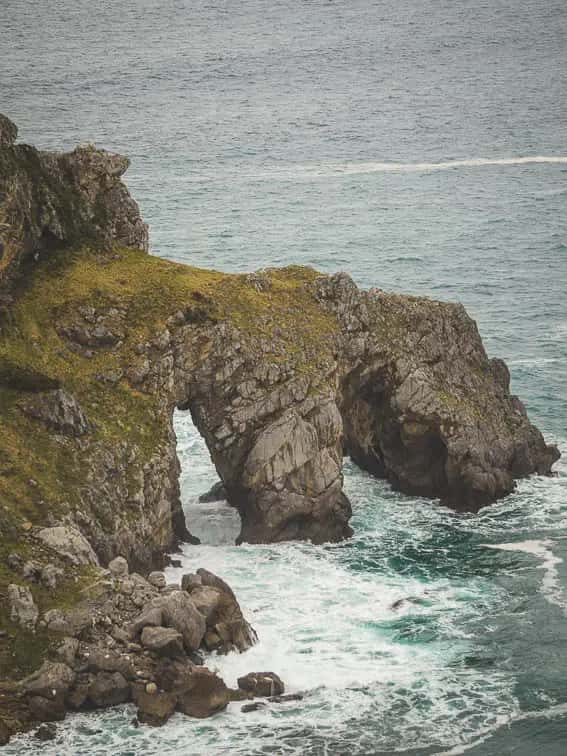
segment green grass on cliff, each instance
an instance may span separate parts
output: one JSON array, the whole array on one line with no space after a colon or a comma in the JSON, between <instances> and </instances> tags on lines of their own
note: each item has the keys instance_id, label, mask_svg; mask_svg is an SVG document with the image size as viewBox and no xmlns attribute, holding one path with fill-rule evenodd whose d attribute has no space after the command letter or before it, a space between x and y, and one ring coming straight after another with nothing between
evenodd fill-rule
<instances>
[{"instance_id":1,"label":"green grass on cliff","mask_svg":"<svg viewBox=\"0 0 567 756\"><path fill-rule=\"evenodd\" d=\"M0 417L3 429L0 439L0 516L17 513L16 521L44 522L46 508L57 514L69 498L70 492L85 476L76 442L50 433L41 424L24 417L18 406L27 391L62 386L72 391L89 417L95 421L94 438L119 441L125 437L149 452L160 438L157 397L138 392L125 378L115 385L104 384L97 376L126 368L137 361L136 346L149 341L165 329L168 318L178 310L188 314L188 320L231 323L240 330L244 339L264 343L264 359L279 360L291 357L305 369L325 350L325 335L330 340L336 324L314 302L304 286L318 276L314 270L293 267L267 273L268 289L259 292L245 276L230 275L176 264L132 250L107 252L85 249L74 252L64 251L39 266L2 327L0 338ZM126 333L121 346L111 349L94 349L91 358L72 352L57 328L72 318L79 308L92 305L98 309L114 307L126 312ZM209 345L206 325L195 360L207 353ZM29 479L39 484L30 488Z\"/></svg>"},{"instance_id":2,"label":"green grass on cliff","mask_svg":"<svg viewBox=\"0 0 567 756\"><path fill-rule=\"evenodd\" d=\"M23 674L39 660L50 640L42 631L34 636L15 629L7 613L6 584L22 580L4 564L8 554L15 550L26 558L44 560L44 556L29 532L30 527L51 524L78 507L94 444L103 448L126 441L137 446L142 463L158 450L167 426L160 414L165 411L159 397L138 390L128 381L128 368L140 360L138 346L151 341L164 331L170 317L181 310L186 321L195 325L194 353L187 356L197 363L209 352L211 324L224 321L238 329L242 340L265 361L283 362L291 359L300 371L308 372L329 355L336 322L316 304L307 287L319 274L308 268L289 268L253 276L231 275L176 264L133 250L63 250L37 264L0 326L0 541L0 626L11 638L0 661L7 674ZM56 387L66 387L77 399L93 426L87 441L61 436L23 414L19 405L35 392ZM93 306L98 312L114 308L125 314L124 338L116 347L92 349L91 356L73 348L60 333L61 327L73 322L80 308ZM32 586L38 604L42 609L75 601L84 586L83 575L65 582L55 595L37 585ZM125 376L115 384L100 380L100 375L123 370Z\"/></svg>"}]
</instances>

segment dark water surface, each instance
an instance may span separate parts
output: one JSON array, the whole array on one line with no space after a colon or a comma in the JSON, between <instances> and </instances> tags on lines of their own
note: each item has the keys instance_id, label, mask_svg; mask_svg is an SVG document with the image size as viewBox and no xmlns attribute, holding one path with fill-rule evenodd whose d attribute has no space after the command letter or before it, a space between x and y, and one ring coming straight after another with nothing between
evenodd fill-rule
<instances>
[{"instance_id":1,"label":"dark water surface","mask_svg":"<svg viewBox=\"0 0 567 756\"><path fill-rule=\"evenodd\" d=\"M204 267L238 271L291 263L310 264L324 271L348 270L359 284L461 301L477 321L489 353L507 359L514 387L545 434L567 452L567 121L566 117L567 9L563 0L316 1L106 0L2 0L0 10L0 109L19 124L21 139L46 148L69 148L84 140L128 154L133 162L126 178L150 225L153 253ZM277 670L292 690L306 693L301 705L241 715L238 705L204 723L176 716L163 730L133 729L129 709L67 719L55 744L42 746L42 752L57 754L363 754L564 756L567 746L567 465L559 463L559 478L524 480L515 495L476 516L457 516L428 501L401 496L347 464L346 485L354 507L355 537L345 545L316 547L306 544L234 547L229 543L238 524L224 506L197 506L196 497L216 478L202 442L185 416L177 420L186 509L205 545L184 551L184 571L202 564L230 580L260 634L260 644L245 655L213 660L227 680L256 667ZM39 746L24 737L5 753L39 753Z\"/></svg>"}]
</instances>

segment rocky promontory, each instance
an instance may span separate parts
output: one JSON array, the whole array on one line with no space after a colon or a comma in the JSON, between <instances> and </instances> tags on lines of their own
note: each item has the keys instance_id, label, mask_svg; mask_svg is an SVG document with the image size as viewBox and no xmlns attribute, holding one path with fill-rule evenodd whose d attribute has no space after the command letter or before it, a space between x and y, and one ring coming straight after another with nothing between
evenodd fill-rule
<instances>
[{"instance_id":1,"label":"rocky promontory","mask_svg":"<svg viewBox=\"0 0 567 756\"><path fill-rule=\"evenodd\" d=\"M0 548L0 658L7 680L14 681L39 668L69 633L52 618L66 617L98 585L103 595L124 596L103 570L120 556L143 583L180 541L192 541L179 500L179 465L172 419L175 408L189 410L209 449L229 502L238 509L242 523L240 541L261 542L302 539L320 543L349 537L351 507L342 487L343 454L404 492L436 498L458 510L474 511L513 491L516 479L533 473L548 474L559 453L530 422L522 402L510 392L508 369L500 359L488 359L475 324L461 305L358 288L344 272L328 277L308 268L292 267L235 275L176 264L147 254L147 229L121 177L129 161L88 145L67 153L46 153L16 142L16 126L0 116ZM169 622L145 633L146 642L188 650L182 631ZM133 697L133 681L118 669L90 669L78 646L80 665L72 674L122 674ZM163 608L163 596L147 596ZM140 645L141 637L122 641Z\"/></svg>"}]
</instances>

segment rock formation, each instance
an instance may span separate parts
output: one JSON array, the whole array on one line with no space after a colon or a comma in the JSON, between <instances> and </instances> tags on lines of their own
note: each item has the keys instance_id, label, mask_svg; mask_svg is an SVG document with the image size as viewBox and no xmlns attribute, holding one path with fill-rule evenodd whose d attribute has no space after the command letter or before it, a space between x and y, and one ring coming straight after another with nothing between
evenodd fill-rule
<instances>
[{"instance_id":1,"label":"rock formation","mask_svg":"<svg viewBox=\"0 0 567 756\"><path fill-rule=\"evenodd\" d=\"M188 409L208 446L228 501L239 510L242 522L241 541L262 542L307 538L317 543L349 537L350 504L342 489L342 461L345 450L362 467L409 493L438 498L456 509L473 511L513 491L515 479L533 473L548 474L559 453L529 421L520 399L511 395L505 363L487 357L474 322L459 305L359 289L345 273L325 277L310 269L294 267L239 276L178 265L147 254L147 229L121 178L129 161L89 146L66 153L45 153L15 142L17 130L8 119L0 119L0 552L0 631L0 661L14 679L38 666L55 637L70 637L84 622L83 594L102 565L109 565L114 581L120 578L124 557L132 569L146 575L164 564L165 554L181 540L190 541L179 497L179 467L172 421L174 408ZM138 639L155 656L188 654L204 642L206 650L239 647L253 640L224 585L203 574L189 579L183 590L153 597L146 631ZM128 676L118 669L100 669L104 673L90 699L94 705L110 696L129 696ZM173 704L172 689L161 686L159 704L147 717L162 720ZM214 690L218 707L224 695L203 672L203 689ZM198 711L200 703L184 688L185 711ZM154 593L163 589L156 576L146 582ZM36 700L37 713L47 711L45 701Z\"/></svg>"},{"instance_id":2,"label":"rock formation","mask_svg":"<svg viewBox=\"0 0 567 756\"><path fill-rule=\"evenodd\" d=\"M137 573L130 574L127 563L120 556L105 570L95 567L82 589L81 595L68 610L52 609L42 614L41 623L56 641L40 667L17 683L0 682L0 713L9 705L11 717L3 722L6 728L15 722L19 728L63 719L68 711L108 707L132 701L137 704L139 722L161 726L175 710L194 717L206 717L224 709L230 701L271 695L272 689L283 694L283 685L275 673L264 673L263 684L251 685L247 680L256 678L250 674L239 688L231 691L215 673L204 667L198 651L211 649L209 637L216 637L214 648L221 653L246 651L256 640L255 632L245 619L231 589L223 580L205 570L183 578L189 589L166 584L164 575L160 589ZM26 615L15 620L26 627L30 618ZM267 685L272 679L278 681L278 685ZM33 625L39 620L36 608ZM38 738L47 734L39 729Z\"/></svg>"}]
</instances>

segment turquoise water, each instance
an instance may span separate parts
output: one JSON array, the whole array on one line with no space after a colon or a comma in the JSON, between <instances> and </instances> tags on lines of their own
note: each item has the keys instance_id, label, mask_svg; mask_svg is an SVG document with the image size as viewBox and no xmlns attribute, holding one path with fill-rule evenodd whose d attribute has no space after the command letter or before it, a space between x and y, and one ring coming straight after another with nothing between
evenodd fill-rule
<instances>
[{"instance_id":1,"label":"turquoise water","mask_svg":"<svg viewBox=\"0 0 567 756\"><path fill-rule=\"evenodd\" d=\"M89 140L132 156L128 181L150 225L153 253L198 265L236 271L299 262L327 271L347 270L359 284L461 301L477 321L490 355L504 357L510 366L513 386L548 439L567 451L567 140L565 91L567 12L562 0L487 2L406 0L390 5L365 0L205 2L125 0L121 3L54 0L48 4L3 0L0 108L20 125L22 139L53 149ZM207 452L186 415L175 419L183 470L182 489L189 522L204 544L183 550L183 570L205 565L229 580L259 633L260 643L247 654L210 659L228 681L251 669L274 669L304 701L244 715L237 704L205 723L177 717L160 731L130 727L131 709L68 718L54 744L41 747L46 754L363 754L564 756L567 744L567 463L560 460L557 477L522 481L516 494L475 516L457 516L432 502L399 495L346 462L345 486L353 504L354 539L339 545L233 546L238 523L226 505L199 505L195 498L216 479ZM33 740L22 738L5 753L40 753Z\"/></svg>"}]
</instances>

